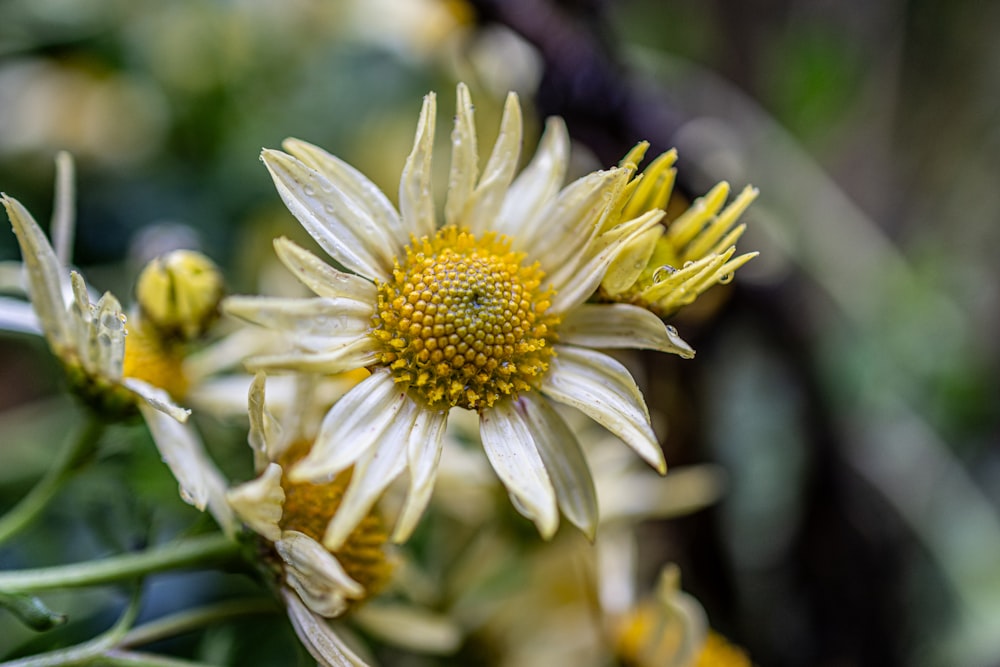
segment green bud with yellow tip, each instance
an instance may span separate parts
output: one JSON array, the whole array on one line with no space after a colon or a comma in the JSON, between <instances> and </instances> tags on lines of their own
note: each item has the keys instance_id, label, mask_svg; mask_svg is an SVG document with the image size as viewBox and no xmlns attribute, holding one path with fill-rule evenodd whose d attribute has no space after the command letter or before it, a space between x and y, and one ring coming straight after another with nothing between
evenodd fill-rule
<instances>
[{"instance_id":1,"label":"green bud with yellow tip","mask_svg":"<svg viewBox=\"0 0 1000 667\"><path fill-rule=\"evenodd\" d=\"M136 295L143 321L156 329L161 338L191 341L201 337L215 321L219 313L218 306L224 294L224 284L221 272L215 263L200 252L189 250L175 250L154 259L145 266L139 276L136 285Z\"/></svg>"}]
</instances>

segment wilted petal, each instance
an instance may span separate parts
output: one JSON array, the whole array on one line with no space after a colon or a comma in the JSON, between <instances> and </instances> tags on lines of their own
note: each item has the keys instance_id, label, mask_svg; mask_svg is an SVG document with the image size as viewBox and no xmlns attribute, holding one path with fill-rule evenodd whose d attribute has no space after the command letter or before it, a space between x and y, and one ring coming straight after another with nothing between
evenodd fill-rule
<instances>
[{"instance_id":1,"label":"wilted petal","mask_svg":"<svg viewBox=\"0 0 1000 667\"><path fill-rule=\"evenodd\" d=\"M448 410L421 410L410 433L407 446L408 468L411 479L408 493L400 514L395 524L392 540L398 543L404 542L412 535L431 497L441 454L448 414Z\"/></svg>"},{"instance_id":2,"label":"wilted petal","mask_svg":"<svg viewBox=\"0 0 1000 667\"><path fill-rule=\"evenodd\" d=\"M341 639L325 619L308 609L293 591L283 590L281 592L292 625L301 642L321 667L369 667L367 663L357 656Z\"/></svg>"},{"instance_id":3,"label":"wilted petal","mask_svg":"<svg viewBox=\"0 0 1000 667\"><path fill-rule=\"evenodd\" d=\"M474 110L467 85L459 83L457 87L456 113L454 127L451 135L452 147L449 184L445 209L445 218L446 224L459 226L463 224L467 208L477 181L479 164L477 137L474 119Z\"/></svg>"},{"instance_id":4,"label":"wilted petal","mask_svg":"<svg viewBox=\"0 0 1000 667\"><path fill-rule=\"evenodd\" d=\"M540 388L544 394L557 401L579 409L620 438L662 474L667 470L662 451L650 425L648 412L642 395L628 371L622 364L602 353L572 346L557 345L547 373L543 376Z\"/></svg>"},{"instance_id":5,"label":"wilted petal","mask_svg":"<svg viewBox=\"0 0 1000 667\"><path fill-rule=\"evenodd\" d=\"M480 237L486 233L495 229L495 224L518 164L522 138L522 119L520 107L516 93L509 93L506 100L500 130L493 150L473 193L467 202L461 224L468 227L475 235Z\"/></svg>"},{"instance_id":6,"label":"wilted petal","mask_svg":"<svg viewBox=\"0 0 1000 667\"><path fill-rule=\"evenodd\" d=\"M227 535L233 533L233 515L226 499L227 483L215 465L209 458L193 428L184 425L149 405L140 403L139 407L162 458L178 481L181 499L201 510L208 508Z\"/></svg>"},{"instance_id":7,"label":"wilted petal","mask_svg":"<svg viewBox=\"0 0 1000 667\"><path fill-rule=\"evenodd\" d=\"M541 535L547 539L555 533L559 519L555 491L535 444L531 425L515 408L512 400L501 400L494 407L483 410L480 419L480 431L483 447L492 466L512 497L518 501L519 509L536 524Z\"/></svg>"},{"instance_id":8,"label":"wilted petal","mask_svg":"<svg viewBox=\"0 0 1000 667\"><path fill-rule=\"evenodd\" d=\"M153 386L146 382L137 378L127 377L122 379L123 386L134 393L145 403L180 423L186 422L192 412L188 409L183 408L175 404L168 393L164 390ZM144 404L140 402L138 407L142 408Z\"/></svg>"},{"instance_id":9,"label":"wilted petal","mask_svg":"<svg viewBox=\"0 0 1000 667\"><path fill-rule=\"evenodd\" d=\"M417 238L433 235L436 227L433 196L431 188L431 168L434 139L434 127L436 116L436 95L432 92L425 96L418 122L413 148L405 163L401 176L399 194L399 206L403 223Z\"/></svg>"},{"instance_id":10,"label":"wilted petal","mask_svg":"<svg viewBox=\"0 0 1000 667\"><path fill-rule=\"evenodd\" d=\"M362 335L354 339L328 350L319 352L299 351L270 355L260 355L248 358L245 362L246 368L251 371L266 370L292 370L325 374L334 374L367 366L375 361L375 353L380 345L372 336Z\"/></svg>"},{"instance_id":11,"label":"wilted petal","mask_svg":"<svg viewBox=\"0 0 1000 667\"><path fill-rule=\"evenodd\" d=\"M298 344L313 350L325 348L353 341L369 330L374 309L374 303L341 297L290 298L254 296L237 296L227 298L223 303L223 309L227 314L257 325L291 334Z\"/></svg>"},{"instance_id":12,"label":"wilted petal","mask_svg":"<svg viewBox=\"0 0 1000 667\"><path fill-rule=\"evenodd\" d=\"M261 475L254 479L239 485L227 491L226 498L229 504L243 522L258 534L273 542L278 540L281 536L280 522L285 495L281 484L282 468L276 463L269 463Z\"/></svg>"},{"instance_id":13,"label":"wilted petal","mask_svg":"<svg viewBox=\"0 0 1000 667\"><path fill-rule=\"evenodd\" d=\"M361 598L365 592L362 586L348 575L334 555L309 536L296 531L284 531L279 540L274 543L275 548L285 564L286 582L296 590L312 611L327 617L339 616L346 608L347 600Z\"/></svg>"}]
</instances>

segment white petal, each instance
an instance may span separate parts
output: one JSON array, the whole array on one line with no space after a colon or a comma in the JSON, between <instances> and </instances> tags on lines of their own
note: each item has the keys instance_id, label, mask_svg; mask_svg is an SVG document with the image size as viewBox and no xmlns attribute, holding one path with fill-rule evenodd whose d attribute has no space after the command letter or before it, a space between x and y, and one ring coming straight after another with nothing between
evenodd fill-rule
<instances>
[{"instance_id":1,"label":"white petal","mask_svg":"<svg viewBox=\"0 0 1000 667\"><path fill-rule=\"evenodd\" d=\"M390 644L409 650L426 654L450 654L458 648L462 640L462 633L455 621L446 616L433 613L426 609L398 603L371 602L360 607L352 613L352 617L365 631Z\"/></svg>"},{"instance_id":2,"label":"white petal","mask_svg":"<svg viewBox=\"0 0 1000 667\"><path fill-rule=\"evenodd\" d=\"M273 242L276 253L284 265L298 277L300 281L320 296L333 298L342 297L375 304L377 291L372 282L362 277L342 272L330 266L312 253L285 237L278 237Z\"/></svg>"},{"instance_id":3,"label":"white petal","mask_svg":"<svg viewBox=\"0 0 1000 667\"><path fill-rule=\"evenodd\" d=\"M73 245L75 228L75 189L74 166L72 157L68 152L60 151L56 156L56 178L54 204L52 217L51 232L54 249L61 265L68 266L70 262Z\"/></svg>"},{"instance_id":4,"label":"white petal","mask_svg":"<svg viewBox=\"0 0 1000 667\"><path fill-rule=\"evenodd\" d=\"M582 304L568 313L559 327L560 341L567 344L595 348L628 348L651 349L677 354L686 358L694 357L694 350L680 338L675 329L666 326L660 318L645 309L629 304Z\"/></svg>"},{"instance_id":5,"label":"white petal","mask_svg":"<svg viewBox=\"0 0 1000 667\"><path fill-rule=\"evenodd\" d=\"M37 335L43 335L40 321L30 303L17 299L0 297L0 330Z\"/></svg>"},{"instance_id":6,"label":"white petal","mask_svg":"<svg viewBox=\"0 0 1000 667\"><path fill-rule=\"evenodd\" d=\"M431 497L437 473L437 468L441 455L445 430L448 419L448 411L423 410L419 414L408 439L407 453L410 478L409 490L400 514L395 524L392 540L398 543L404 542L412 535Z\"/></svg>"},{"instance_id":7,"label":"white petal","mask_svg":"<svg viewBox=\"0 0 1000 667\"><path fill-rule=\"evenodd\" d=\"M563 419L538 392L525 392L515 403L516 409L525 419L556 494L559 506L565 516L589 538L593 541L597 528L598 518L598 502L594 483L590 469L577 439Z\"/></svg>"},{"instance_id":8,"label":"white petal","mask_svg":"<svg viewBox=\"0 0 1000 667\"><path fill-rule=\"evenodd\" d=\"M309 454L291 470L292 481L325 481L353 464L363 456L371 446L375 445L403 407L412 401L397 387L390 372L384 370L377 370L338 401L325 417L315 442Z\"/></svg>"},{"instance_id":9,"label":"white petal","mask_svg":"<svg viewBox=\"0 0 1000 667\"><path fill-rule=\"evenodd\" d=\"M541 535L547 539L555 533L559 519L555 492L542 460L535 446L531 427L515 409L513 400L501 400L494 407L483 410L480 419L480 431L483 447L492 466L512 497L518 502L514 505L536 524Z\"/></svg>"},{"instance_id":10,"label":"white petal","mask_svg":"<svg viewBox=\"0 0 1000 667\"><path fill-rule=\"evenodd\" d=\"M571 183L543 208L520 220L520 225L512 231L513 249L527 252L530 259L539 261L546 274L552 274L574 257L584 252L593 241L599 231L601 221L606 213L614 191L619 188L627 177L625 170L613 169L608 171L593 172Z\"/></svg>"},{"instance_id":11,"label":"white petal","mask_svg":"<svg viewBox=\"0 0 1000 667\"><path fill-rule=\"evenodd\" d=\"M545 130L533 159L511 184L494 227L497 232L515 238L526 220L535 220L538 214L557 194L563 183L570 152L570 142L565 123L559 117L551 117L547 121Z\"/></svg>"},{"instance_id":12,"label":"white petal","mask_svg":"<svg viewBox=\"0 0 1000 667\"><path fill-rule=\"evenodd\" d=\"M341 504L328 526L322 542L330 551L339 549L368 513L384 491L404 470L407 462L406 447L417 417L424 408L413 401L408 399L379 438L379 442L357 461Z\"/></svg>"},{"instance_id":13,"label":"white petal","mask_svg":"<svg viewBox=\"0 0 1000 667\"><path fill-rule=\"evenodd\" d=\"M319 147L297 139L288 138L282 144L286 151L321 174L340 189L357 205L382 228L390 231L400 247L406 245L413 230L404 228L401 218L385 194L369 179L353 167Z\"/></svg>"},{"instance_id":14,"label":"white petal","mask_svg":"<svg viewBox=\"0 0 1000 667\"><path fill-rule=\"evenodd\" d=\"M222 310L230 315L260 326L292 334L299 345L313 350L332 347L352 341L368 331L374 311L373 303L340 297L290 298L254 296L236 296L225 299Z\"/></svg>"},{"instance_id":15,"label":"white petal","mask_svg":"<svg viewBox=\"0 0 1000 667\"><path fill-rule=\"evenodd\" d=\"M260 470L266 465L269 459L273 460L277 457L271 455L276 434L277 424L267 411L265 401L265 391L266 375L262 372L256 373L247 393L247 398L249 422L248 442L254 454L255 469Z\"/></svg>"},{"instance_id":16,"label":"white petal","mask_svg":"<svg viewBox=\"0 0 1000 667\"><path fill-rule=\"evenodd\" d=\"M620 438L662 474L667 470L661 449L649 422L649 417L644 400L632 377L624 366L607 355L591 350L562 345L557 345L547 373L543 376L540 388L543 393L555 400L579 409Z\"/></svg>"},{"instance_id":17,"label":"white petal","mask_svg":"<svg viewBox=\"0 0 1000 667\"><path fill-rule=\"evenodd\" d=\"M226 500L227 483L221 473L207 455L199 438L193 428L182 424L157 409L145 404L138 405L162 458L179 483L181 499L203 511L207 507L227 534L233 534L233 519L232 512Z\"/></svg>"},{"instance_id":18,"label":"white petal","mask_svg":"<svg viewBox=\"0 0 1000 667\"><path fill-rule=\"evenodd\" d=\"M180 423L185 423L192 412L175 404L167 392L162 389L155 387L144 381L137 378L126 377L122 379L121 384L134 393L148 405L169 416L174 420ZM143 407L141 402L138 407Z\"/></svg>"},{"instance_id":19,"label":"white petal","mask_svg":"<svg viewBox=\"0 0 1000 667\"><path fill-rule=\"evenodd\" d=\"M106 292L97 302L89 344L91 349L88 354L100 375L110 378L122 377L126 339L125 317L119 302L110 292Z\"/></svg>"},{"instance_id":20,"label":"white petal","mask_svg":"<svg viewBox=\"0 0 1000 667\"><path fill-rule=\"evenodd\" d=\"M550 285L556 292L552 300L551 312L555 314L565 313L588 299L598 287L609 266L623 248L657 224L662 216L662 211L652 211L642 216L618 225L605 232L591 242L584 251L572 256L555 272L547 277Z\"/></svg>"},{"instance_id":21,"label":"white petal","mask_svg":"<svg viewBox=\"0 0 1000 667\"><path fill-rule=\"evenodd\" d=\"M286 581L299 593L303 600L313 611L327 617L337 616L345 610L347 598L356 599L363 597L365 593L364 588L347 574L335 556L314 539L303 533L295 531L284 531L279 540L274 543L275 549L286 565Z\"/></svg>"},{"instance_id":22,"label":"white petal","mask_svg":"<svg viewBox=\"0 0 1000 667\"><path fill-rule=\"evenodd\" d=\"M431 91L425 96L418 122L413 148L405 163L401 176L399 194L399 207L404 225L418 238L433 235L436 227L433 196L431 184L432 168L432 156L434 140L434 128L436 117L436 95Z\"/></svg>"},{"instance_id":23,"label":"white petal","mask_svg":"<svg viewBox=\"0 0 1000 667\"><path fill-rule=\"evenodd\" d=\"M477 236L481 236L487 232L494 230L496 221L518 165L522 139L522 119L520 106L516 94L512 92L507 96L499 133L493 149L477 185L468 202L462 222Z\"/></svg>"},{"instance_id":24,"label":"white petal","mask_svg":"<svg viewBox=\"0 0 1000 667\"><path fill-rule=\"evenodd\" d=\"M68 282L68 278L53 249L38 224L27 210L15 199L4 196L0 199L6 209L21 249L24 265L27 269L32 303L51 346L56 347L67 342L69 335L66 306L63 296L63 285Z\"/></svg>"},{"instance_id":25,"label":"white petal","mask_svg":"<svg viewBox=\"0 0 1000 667\"><path fill-rule=\"evenodd\" d=\"M329 374L333 374L365 367L375 361L375 353L379 347L379 343L367 334L356 339L323 352L294 352L272 355L261 355L249 358L244 364L249 371L265 370L293 370Z\"/></svg>"},{"instance_id":26,"label":"white petal","mask_svg":"<svg viewBox=\"0 0 1000 667\"><path fill-rule=\"evenodd\" d=\"M239 485L227 491L226 498L230 506L241 520L254 531L272 542L277 541L281 536L280 523L285 494L281 484L282 468L276 463L269 463L261 475L254 479Z\"/></svg>"},{"instance_id":27,"label":"white petal","mask_svg":"<svg viewBox=\"0 0 1000 667\"><path fill-rule=\"evenodd\" d=\"M323 176L286 153L265 149L262 153L262 158L286 207L325 251L346 267L365 277L386 280L391 277L393 259L401 249L390 231L382 228L343 192Z\"/></svg>"},{"instance_id":28,"label":"white petal","mask_svg":"<svg viewBox=\"0 0 1000 667\"><path fill-rule=\"evenodd\" d=\"M281 593L285 603L289 618L298 637L308 651L321 667L369 667L367 663L357 656L336 633L325 619L310 611L294 592L282 589Z\"/></svg>"},{"instance_id":29,"label":"white petal","mask_svg":"<svg viewBox=\"0 0 1000 667\"><path fill-rule=\"evenodd\" d=\"M467 86L460 82L457 87L456 113L453 131L451 135L452 147L449 184L445 209L445 218L446 224L459 226L464 224L465 214L477 181L479 160L473 107Z\"/></svg>"}]
</instances>

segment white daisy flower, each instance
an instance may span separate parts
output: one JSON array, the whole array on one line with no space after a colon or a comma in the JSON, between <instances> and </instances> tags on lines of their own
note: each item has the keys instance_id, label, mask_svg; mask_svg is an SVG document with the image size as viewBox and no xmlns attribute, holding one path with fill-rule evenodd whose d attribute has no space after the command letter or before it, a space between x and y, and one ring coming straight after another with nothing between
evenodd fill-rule
<instances>
[{"instance_id":1,"label":"white daisy flower","mask_svg":"<svg viewBox=\"0 0 1000 667\"><path fill-rule=\"evenodd\" d=\"M31 306L38 328L65 369L71 390L106 419L119 419L141 412L163 458L178 481L183 500L203 510L208 507L225 528L229 523L229 512L224 502L225 480L204 451L196 434L185 424L191 412L173 402L185 383L178 369L181 362L156 344L156 338L138 327L129 327L118 299L107 291L94 304L82 274L67 268L74 218L72 207L72 162L67 154L60 154L57 164L58 171L53 232L57 253L34 218L20 202L4 194L0 198L10 219L22 253ZM0 309L17 314L24 309L6 302Z\"/></svg>"},{"instance_id":2,"label":"white daisy flower","mask_svg":"<svg viewBox=\"0 0 1000 667\"><path fill-rule=\"evenodd\" d=\"M453 407L477 411L484 450L519 511L534 521L544 538L555 534L560 513L591 537L597 527L597 503L590 472L577 440L551 403L575 406L623 440L660 473L666 465L640 391L624 365L593 348L650 348L692 357L694 351L649 311L628 304L585 304L621 250L659 223L660 210L602 229L631 173L619 168L589 174L562 188L570 147L563 121L551 118L533 161L516 177L523 131L517 95L508 95L497 141L480 174L472 104L466 86L459 85L444 224L439 228L431 193L431 165L436 103L434 93L425 96L413 148L401 175L398 211L370 180L339 159L305 142L287 139L284 152L266 149L262 156L286 205L322 248L350 273L339 271L285 238L274 242L279 257L318 296L302 300L235 297L224 302L226 312L255 323L297 334L299 346L295 351L250 360L251 367L296 369L332 373L366 366L372 374L329 410L310 454L288 471L292 480L323 482L354 468L342 505L326 529L323 541L328 548L339 548L390 483L408 469L409 494L395 526L393 539L403 541L413 532L431 493L448 413Z\"/></svg>"}]
</instances>

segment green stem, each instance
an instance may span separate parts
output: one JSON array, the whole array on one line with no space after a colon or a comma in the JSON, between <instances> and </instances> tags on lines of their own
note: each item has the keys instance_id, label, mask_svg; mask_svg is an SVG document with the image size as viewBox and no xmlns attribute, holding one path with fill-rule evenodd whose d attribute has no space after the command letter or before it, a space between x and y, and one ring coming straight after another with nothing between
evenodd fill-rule
<instances>
[{"instance_id":1,"label":"green stem","mask_svg":"<svg viewBox=\"0 0 1000 667\"><path fill-rule=\"evenodd\" d=\"M94 664L98 664L108 667L216 667L207 663L197 662L181 659L138 652L116 650L106 651Z\"/></svg>"},{"instance_id":2,"label":"green stem","mask_svg":"<svg viewBox=\"0 0 1000 667\"><path fill-rule=\"evenodd\" d=\"M128 553L88 562L43 568L0 572L0 591L7 593L37 592L46 590L96 585L130 579L161 571L220 563L231 560L240 552L238 543L221 534L211 534L168 543L142 552Z\"/></svg>"},{"instance_id":3,"label":"green stem","mask_svg":"<svg viewBox=\"0 0 1000 667\"><path fill-rule=\"evenodd\" d=\"M28 525L32 520L40 514L65 483L95 451L97 443L105 428L104 422L90 416L87 421L83 431L78 437L70 441L61 454L59 459L18 503L0 518L0 543L4 542Z\"/></svg>"},{"instance_id":4,"label":"green stem","mask_svg":"<svg viewBox=\"0 0 1000 667\"><path fill-rule=\"evenodd\" d=\"M131 630L123 637L118 646L123 648L142 645L216 624L230 619L249 615L273 613L279 610L279 606L270 598L231 600L206 606L198 609L182 611L144 624Z\"/></svg>"}]
</instances>

